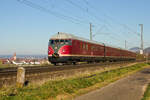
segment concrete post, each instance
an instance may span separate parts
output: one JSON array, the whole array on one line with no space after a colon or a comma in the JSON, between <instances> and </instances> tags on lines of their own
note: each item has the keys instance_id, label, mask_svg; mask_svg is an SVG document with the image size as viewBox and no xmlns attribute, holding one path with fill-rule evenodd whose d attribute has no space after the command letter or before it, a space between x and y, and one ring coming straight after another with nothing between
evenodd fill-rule
<instances>
[{"instance_id":1,"label":"concrete post","mask_svg":"<svg viewBox=\"0 0 150 100\"><path fill-rule=\"evenodd\" d=\"M25 80L25 69L22 67L18 67L17 74L17 83L16 84L18 88L22 88L24 84Z\"/></svg>"}]
</instances>

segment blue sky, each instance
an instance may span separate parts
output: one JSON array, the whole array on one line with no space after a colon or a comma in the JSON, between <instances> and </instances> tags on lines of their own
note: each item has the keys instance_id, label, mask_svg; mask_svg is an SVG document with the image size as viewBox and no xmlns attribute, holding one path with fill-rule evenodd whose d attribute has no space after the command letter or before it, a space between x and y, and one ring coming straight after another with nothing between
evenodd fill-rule
<instances>
[{"instance_id":1,"label":"blue sky","mask_svg":"<svg viewBox=\"0 0 150 100\"><path fill-rule=\"evenodd\" d=\"M63 32L75 34L76 36L80 36L85 38L89 38L89 23L91 22L93 25L92 29L94 35L93 40L106 43L114 46L124 48L124 41L127 40L127 47L129 48L137 46L140 46L140 38L138 34L140 32L140 28L137 24L144 24L144 40L145 44L144 47L150 46L150 40L149 42L150 34L150 30L149 26L150 20L149 21L150 15L150 1L148 0L0 0L0 54L12 54L15 52L18 54L47 54L47 47L49 38L54 34L58 32ZM38 5L38 8L34 5ZM39 7L43 7L42 9Z\"/></svg>"}]
</instances>

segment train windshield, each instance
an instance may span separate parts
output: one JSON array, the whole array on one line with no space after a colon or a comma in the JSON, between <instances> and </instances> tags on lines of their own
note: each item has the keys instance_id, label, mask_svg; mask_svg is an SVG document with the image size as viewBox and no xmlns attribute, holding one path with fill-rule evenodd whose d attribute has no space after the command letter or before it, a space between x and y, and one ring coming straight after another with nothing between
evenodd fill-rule
<instances>
[{"instance_id":1,"label":"train windshield","mask_svg":"<svg viewBox=\"0 0 150 100\"><path fill-rule=\"evenodd\" d=\"M49 45L56 44L70 44L71 42L71 40L59 39L61 40L51 40L49 41Z\"/></svg>"}]
</instances>

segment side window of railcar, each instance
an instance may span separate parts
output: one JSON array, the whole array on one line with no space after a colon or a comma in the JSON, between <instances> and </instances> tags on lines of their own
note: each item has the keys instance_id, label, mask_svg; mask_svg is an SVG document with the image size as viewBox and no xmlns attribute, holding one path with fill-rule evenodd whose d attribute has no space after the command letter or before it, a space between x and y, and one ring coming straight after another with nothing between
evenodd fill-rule
<instances>
[{"instance_id":1,"label":"side window of railcar","mask_svg":"<svg viewBox=\"0 0 150 100\"><path fill-rule=\"evenodd\" d=\"M91 52L93 50L93 46L91 46Z\"/></svg>"},{"instance_id":2,"label":"side window of railcar","mask_svg":"<svg viewBox=\"0 0 150 100\"><path fill-rule=\"evenodd\" d=\"M91 46L91 52L93 50L93 46Z\"/></svg>"},{"instance_id":3,"label":"side window of railcar","mask_svg":"<svg viewBox=\"0 0 150 100\"><path fill-rule=\"evenodd\" d=\"M77 41L74 41L74 45L76 46L77 45Z\"/></svg>"},{"instance_id":4,"label":"side window of railcar","mask_svg":"<svg viewBox=\"0 0 150 100\"><path fill-rule=\"evenodd\" d=\"M88 44L86 44L86 50L88 50Z\"/></svg>"},{"instance_id":5,"label":"side window of railcar","mask_svg":"<svg viewBox=\"0 0 150 100\"><path fill-rule=\"evenodd\" d=\"M104 48L102 47L100 47L100 50L104 50Z\"/></svg>"},{"instance_id":6,"label":"side window of railcar","mask_svg":"<svg viewBox=\"0 0 150 100\"><path fill-rule=\"evenodd\" d=\"M91 48L92 51L95 51L95 47L93 45Z\"/></svg>"},{"instance_id":7,"label":"side window of railcar","mask_svg":"<svg viewBox=\"0 0 150 100\"><path fill-rule=\"evenodd\" d=\"M80 49L82 49L82 43L80 43Z\"/></svg>"},{"instance_id":8,"label":"side window of railcar","mask_svg":"<svg viewBox=\"0 0 150 100\"><path fill-rule=\"evenodd\" d=\"M93 51L96 51L96 46L94 46Z\"/></svg>"},{"instance_id":9,"label":"side window of railcar","mask_svg":"<svg viewBox=\"0 0 150 100\"><path fill-rule=\"evenodd\" d=\"M97 51L97 46L95 46L94 49L94 51Z\"/></svg>"},{"instance_id":10,"label":"side window of railcar","mask_svg":"<svg viewBox=\"0 0 150 100\"><path fill-rule=\"evenodd\" d=\"M86 49L86 44L83 44L83 49Z\"/></svg>"},{"instance_id":11,"label":"side window of railcar","mask_svg":"<svg viewBox=\"0 0 150 100\"><path fill-rule=\"evenodd\" d=\"M101 47L99 47L99 50L101 50Z\"/></svg>"},{"instance_id":12,"label":"side window of railcar","mask_svg":"<svg viewBox=\"0 0 150 100\"><path fill-rule=\"evenodd\" d=\"M84 50L85 48L85 44L83 42L82 47Z\"/></svg>"}]
</instances>

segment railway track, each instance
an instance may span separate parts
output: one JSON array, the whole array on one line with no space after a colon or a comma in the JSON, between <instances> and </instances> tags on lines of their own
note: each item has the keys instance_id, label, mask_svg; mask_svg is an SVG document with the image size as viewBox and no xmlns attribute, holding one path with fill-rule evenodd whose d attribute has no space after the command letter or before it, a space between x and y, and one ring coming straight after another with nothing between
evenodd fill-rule
<instances>
[{"instance_id":1,"label":"railway track","mask_svg":"<svg viewBox=\"0 0 150 100\"><path fill-rule=\"evenodd\" d=\"M34 74L38 73L36 74L50 72L61 71L66 70L77 69L84 68L88 68L96 66L101 66L105 67L106 65L108 68L108 65L121 64L119 65L125 64L132 63L134 62L109 62L105 63L101 63L87 64L71 65L55 66L34 66L24 67L26 71L26 75L30 74ZM16 76L17 72L17 67L9 67L11 68L6 68L0 69L0 78L7 77Z\"/></svg>"}]
</instances>

